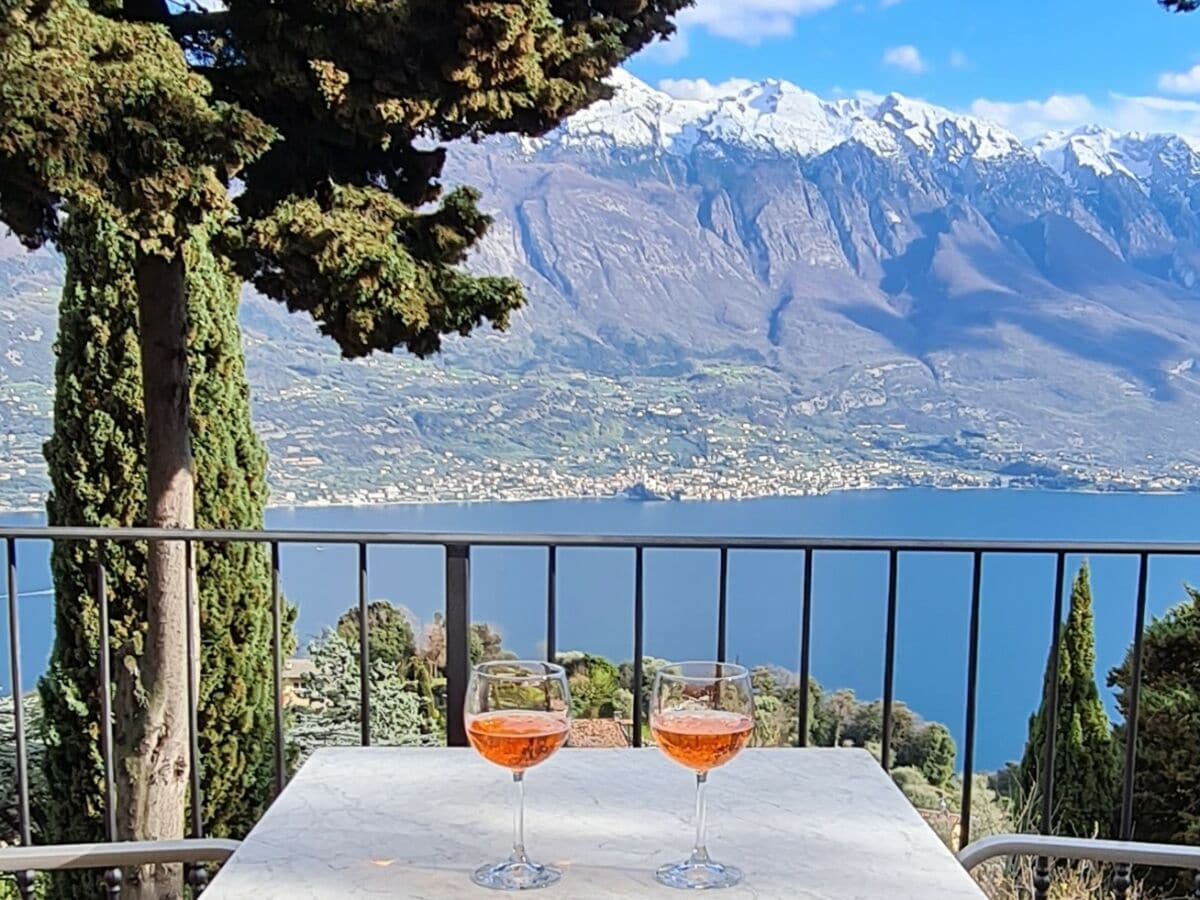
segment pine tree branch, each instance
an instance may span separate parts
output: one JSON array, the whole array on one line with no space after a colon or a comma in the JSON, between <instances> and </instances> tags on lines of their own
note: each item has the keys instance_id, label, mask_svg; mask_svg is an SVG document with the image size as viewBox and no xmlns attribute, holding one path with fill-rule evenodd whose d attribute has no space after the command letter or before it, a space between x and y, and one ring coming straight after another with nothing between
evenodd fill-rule
<instances>
[{"instance_id":1,"label":"pine tree branch","mask_svg":"<svg viewBox=\"0 0 1200 900\"><path fill-rule=\"evenodd\" d=\"M167 19L166 24L176 38L180 39L199 34L211 34L226 31L228 21L228 14L224 11L208 12L189 11L173 15Z\"/></svg>"},{"instance_id":2,"label":"pine tree branch","mask_svg":"<svg viewBox=\"0 0 1200 900\"><path fill-rule=\"evenodd\" d=\"M121 17L127 21L165 23L172 17L167 0L124 0Z\"/></svg>"}]
</instances>

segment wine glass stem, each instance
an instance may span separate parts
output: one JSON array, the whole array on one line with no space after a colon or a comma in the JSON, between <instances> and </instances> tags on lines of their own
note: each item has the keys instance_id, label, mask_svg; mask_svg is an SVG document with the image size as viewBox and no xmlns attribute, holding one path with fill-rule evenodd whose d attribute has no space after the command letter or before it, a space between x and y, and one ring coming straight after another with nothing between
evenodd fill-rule
<instances>
[{"instance_id":1,"label":"wine glass stem","mask_svg":"<svg viewBox=\"0 0 1200 900\"><path fill-rule=\"evenodd\" d=\"M709 856L706 847L706 826L707 812L706 795L707 773L698 773L696 779L696 833L694 845L690 860L691 863L700 864L709 862Z\"/></svg>"},{"instance_id":2,"label":"wine glass stem","mask_svg":"<svg viewBox=\"0 0 1200 900\"><path fill-rule=\"evenodd\" d=\"M511 862L528 863L524 843L524 802L525 798L524 785L524 771L513 772L513 778L515 790L514 803L513 834L513 848L510 858Z\"/></svg>"}]
</instances>

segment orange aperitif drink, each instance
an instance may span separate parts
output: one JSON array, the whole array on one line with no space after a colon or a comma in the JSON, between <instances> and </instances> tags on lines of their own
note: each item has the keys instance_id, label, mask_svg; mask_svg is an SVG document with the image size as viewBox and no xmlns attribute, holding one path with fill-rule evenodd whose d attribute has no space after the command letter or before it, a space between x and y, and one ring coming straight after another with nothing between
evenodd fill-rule
<instances>
[{"instance_id":1,"label":"orange aperitif drink","mask_svg":"<svg viewBox=\"0 0 1200 900\"><path fill-rule=\"evenodd\" d=\"M730 761L746 746L753 731L753 720L745 714L720 710L679 710L652 715L651 728L659 748L672 760L696 772L707 772Z\"/></svg>"},{"instance_id":2,"label":"orange aperitif drink","mask_svg":"<svg viewBox=\"0 0 1200 900\"><path fill-rule=\"evenodd\" d=\"M473 747L488 761L514 771L524 771L543 762L563 746L568 736L568 720L564 714L554 712L501 710L473 716L467 722L468 737Z\"/></svg>"},{"instance_id":3,"label":"orange aperitif drink","mask_svg":"<svg viewBox=\"0 0 1200 900\"><path fill-rule=\"evenodd\" d=\"M476 885L499 890L526 890L547 887L558 882L562 876L561 870L529 860L524 845L524 784L526 771L546 761L566 743L569 732L571 702L566 673L561 665L540 661L497 660L480 663L473 667L465 698L463 723L470 743L485 760L510 771L515 790L513 846L508 859L478 867L471 876Z\"/></svg>"},{"instance_id":4,"label":"orange aperitif drink","mask_svg":"<svg viewBox=\"0 0 1200 900\"><path fill-rule=\"evenodd\" d=\"M705 795L709 772L731 761L749 743L754 727L753 688L748 670L740 665L719 662L687 662L663 666L656 674L651 699L650 723L657 745L669 759L693 772L696 780L696 836L691 855L681 862L662 865L656 872L657 881L669 887L692 890L730 887L741 882L742 874L737 867L716 862L709 855L705 842L706 810Z\"/></svg>"}]
</instances>

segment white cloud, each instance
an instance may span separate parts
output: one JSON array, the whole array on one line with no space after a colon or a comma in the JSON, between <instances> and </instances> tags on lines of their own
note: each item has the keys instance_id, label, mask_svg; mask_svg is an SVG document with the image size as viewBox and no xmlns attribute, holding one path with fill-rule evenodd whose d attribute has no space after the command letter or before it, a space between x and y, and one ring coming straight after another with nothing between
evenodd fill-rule
<instances>
[{"instance_id":1,"label":"white cloud","mask_svg":"<svg viewBox=\"0 0 1200 900\"><path fill-rule=\"evenodd\" d=\"M832 8L843 0L697 0L696 4L681 11L675 18L677 31L670 41L656 41L643 51L643 59L665 65L677 63L688 55L690 48L689 32L702 31L716 37L732 40L749 45L756 45L765 40L788 37L793 33L796 19Z\"/></svg>"},{"instance_id":2,"label":"white cloud","mask_svg":"<svg viewBox=\"0 0 1200 900\"><path fill-rule=\"evenodd\" d=\"M1035 138L1048 131L1072 129L1086 124L1099 125L1121 132L1177 133L1190 138L1200 135L1200 101L1156 96L1133 96L1111 93L1097 103L1083 95L1053 95L1043 100L1028 100L1012 102L977 99L971 106L971 112L975 115L1001 124L1023 139Z\"/></svg>"},{"instance_id":3,"label":"white cloud","mask_svg":"<svg viewBox=\"0 0 1200 900\"><path fill-rule=\"evenodd\" d=\"M703 78L691 79L667 79L661 80L658 84L660 90L678 99L707 100L733 96L753 84L749 79L733 78L715 84Z\"/></svg>"},{"instance_id":4,"label":"white cloud","mask_svg":"<svg viewBox=\"0 0 1200 900\"><path fill-rule=\"evenodd\" d=\"M903 1L901 0L880 0L880 8L885 9L890 8L897 5Z\"/></svg>"},{"instance_id":5,"label":"white cloud","mask_svg":"<svg viewBox=\"0 0 1200 900\"><path fill-rule=\"evenodd\" d=\"M918 74L926 70L927 66L917 47L911 44L890 48L884 54L882 60L884 64L914 74Z\"/></svg>"},{"instance_id":6,"label":"white cloud","mask_svg":"<svg viewBox=\"0 0 1200 900\"><path fill-rule=\"evenodd\" d=\"M1043 100L1029 100L1012 102L977 99L971 104L971 112L976 116L998 123L1024 139L1036 136L1048 131L1074 127L1094 120L1096 111L1087 96L1055 94Z\"/></svg>"},{"instance_id":7,"label":"white cloud","mask_svg":"<svg viewBox=\"0 0 1200 900\"><path fill-rule=\"evenodd\" d=\"M970 60L966 53L957 49L953 49L948 56L948 63L951 68L956 69L962 69L967 68L970 64Z\"/></svg>"},{"instance_id":8,"label":"white cloud","mask_svg":"<svg viewBox=\"0 0 1200 900\"><path fill-rule=\"evenodd\" d=\"M1200 93L1200 65L1196 65L1186 72L1167 72L1160 75L1158 81L1159 90L1169 93L1186 94L1195 94Z\"/></svg>"},{"instance_id":9,"label":"white cloud","mask_svg":"<svg viewBox=\"0 0 1200 900\"><path fill-rule=\"evenodd\" d=\"M1153 96L1128 96L1114 93L1110 95L1108 114L1102 122L1120 131L1163 132L1177 133L1192 138L1200 135L1200 102Z\"/></svg>"},{"instance_id":10,"label":"white cloud","mask_svg":"<svg viewBox=\"0 0 1200 900\"><path fill-rule=\"evenodd\" d=\"M666 40L658 40L651 44L642 51L640 58L644 60L665 65L672 65L679 62L687 56L690 50L690 44L687 32L681 29Z\"/></svg>"},{"instance_id":11,"label":"white cloud","mask_svg":"<svg viewBox=\"0 0 1200 900\"><path fill-rule=\"evenodd\" d=\"M841 0L698 0L695 6L682 10L676 19L681 29L696 28L702 29L715 36L755 45L766 39L791 36L797 18L823 11L836 5Z\"/></svg>"}]
</instances>

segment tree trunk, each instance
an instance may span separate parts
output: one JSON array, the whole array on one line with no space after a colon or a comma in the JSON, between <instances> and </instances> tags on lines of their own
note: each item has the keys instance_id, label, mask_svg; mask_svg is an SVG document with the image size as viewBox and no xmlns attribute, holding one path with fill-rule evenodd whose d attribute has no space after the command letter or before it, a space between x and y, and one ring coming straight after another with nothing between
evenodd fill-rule
<instances>
[{"instance_id":1,"label":"tree trunk","mask_svg":"<svg viewBox=\"0 0 1200 900\"><path fill-rule=\"evenodd\" d=\"M182 839L189 772L187 694L187 578L184 543L176 541L155 541L148 546L146 627L139 671L118 671L115 734L117 765L118 829L122 840ZM191 528L194 524L194 483L189 427L187 351L187 310L183 258L139 255L136 266L146 434L147 494L147 526L163 528ZM130 873L122 895L129 900L175 900L183 895L180 866L148 866Z\"/></svg>"}]
</instances>

